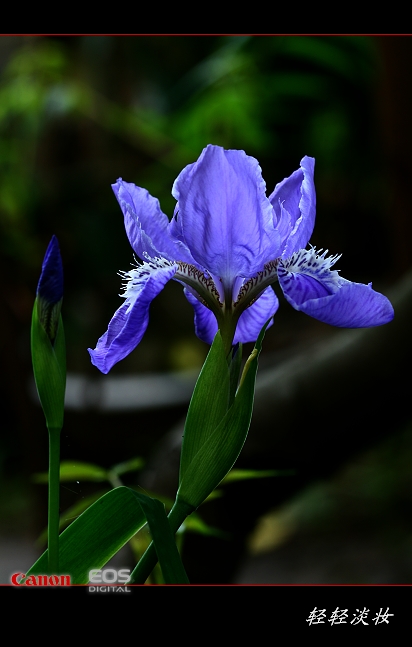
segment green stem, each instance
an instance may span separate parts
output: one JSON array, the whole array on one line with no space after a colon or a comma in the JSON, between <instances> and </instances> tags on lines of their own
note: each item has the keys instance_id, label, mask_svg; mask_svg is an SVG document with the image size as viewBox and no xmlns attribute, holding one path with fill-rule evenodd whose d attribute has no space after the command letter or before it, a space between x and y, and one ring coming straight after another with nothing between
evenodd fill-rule
<instances>
[{"instance_id":1,"label":"green stem","mask_svg":"<svg viewBox=\"0 0 412 647\"><path fill-rule=\"evenodd\" d=\"M60 475L60 428L49 428L49 471L48 510L48 564L49 574L59 574L59 491L60 485L59 481Z\"/></svg>"},{"instance_id":2,"label":"green stem","mask_svg":"<svg viewBox=\"0 0 412 647\"><path fill-rule=\"evenodd\" d=\"M219 321L218 320L221 335L224 346L225 354L229 364L231 360L230 354L232 349L234 335L235 333L238 317L230 317Z\"/></svg>"},{"instance_id":3,"label":"green stem","mask_svg":"<svg viewBox=\"0 0 412 647\"><path fill-rule=\"evenodd\" d=\"M151 543L143 555L135 568L131 574L128 583L131 584L144 584L158 561L156 550L153 541ZM186 518L190 514L194 511L193 507L181 500L177 499L169 513L168 517L173 533L176 533Z\"/></svg>"}]
</instances>

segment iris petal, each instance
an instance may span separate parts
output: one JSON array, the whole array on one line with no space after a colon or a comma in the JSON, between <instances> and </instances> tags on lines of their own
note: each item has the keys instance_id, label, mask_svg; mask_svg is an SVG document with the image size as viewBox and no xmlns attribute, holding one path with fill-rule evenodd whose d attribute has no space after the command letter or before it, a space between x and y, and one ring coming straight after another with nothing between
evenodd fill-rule
<instances>
[{"instance_id":1,"label":"iris petal","mask_svg":"<svg viewBox=\"0 0 412 647\"><path fill-rule=\"evenodd\" d=\"M175 239L170 235L168 218L160 209L159 201L151 196L147 190L136 186L132 183L126 183L120 178L112 187L123 213L126 232L132 247L138 256L143 259L147 256L153 258L161 256L170 260L178 259L187 262L192 262L192 257L186 246L180 241Z\"/></svg>"},{"instance_id":2,"label":"iris petal","mask_svg":"<svg viewBox=\"0 0 412 647\"><path fill-rule=\"evenodd\" d=\"M202 153L196 163L188 165L180 174L173 185L172 193L177 200L182 234L187 245L194 259L211 273L222 278L225 285L230 285L235 276L250 277L263 268L268 259L275 258L279 253L280 236L273 226L273 209L265 194L265 186L257 160L246 155L243 151L225 150L219 147L209 145Z\"/></svg>"},{"instance_id":3,"label":"iris petal","mask_svg":"<svg viewBox=\"0 0 412 647\"><path fill-rule=\"evenodd\" d=\"M378 326L390 322L394 316L393 307L387 298L372 289L371 284L367 285L351 282L338 276L336 272L329 272L330 275L336 275L329 278L320 272L318 278L305 274L302 268L302 273L296 272L289 272L281 263L278 268L278 278L286 299L296 310L301 311L325 323L339 327L357 328Z\"/></svg>"},{"instance_id":4,"label":"iris petal","mask_svg":"<svg viewBox=\"0 0 412 647\"><path fill-rule=\"evenodd\" d=\"M139 284L133 290L133 285L129 284L128 297L125 302L116 312L110 322L107 331L98 341L95 349L88 349L93 364L103 373L108 373L113 366L132 352L141 340L146 330L149 319L149 310L151 302L161 291L165 285L174 275L176 267L173 263L165 267L159 267L140 276Z\"/></svg>"},{"instance_id":5,"label":"iris petal","mask_svg":"<svg viewBox=\"0 0 412 647\"><path fill-rule=\"evenodd\" d=\"M296 251L306 246L313 232L316 212L316 196L314 182L314 159L306 155L301 161L301 167L290 176L278 184L269 198L276 216L274 224L279 231L282 238L283 257L288 258Z\"/></svg>"}]
</instances>

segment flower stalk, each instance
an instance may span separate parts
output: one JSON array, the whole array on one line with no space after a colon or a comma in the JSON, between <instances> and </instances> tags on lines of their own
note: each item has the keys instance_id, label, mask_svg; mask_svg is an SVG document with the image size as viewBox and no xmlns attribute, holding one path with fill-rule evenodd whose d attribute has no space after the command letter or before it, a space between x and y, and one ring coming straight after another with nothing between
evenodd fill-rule
<instances>
[{"instance_id":1,"label":"flower stalk","mask_svg":"<svg viewBox=\"0 0 412 647\"><path fill-rule=\"evenodd\" d=\"M48 485L48 566L50 574L59 574L59 521L60 517L59 502L60 476L60 440L61 428L49 428L49 462Z\"/></svg>"},{"instance_id":2,"label":"flower stalk","mask_svg":"<svg viewBox=\"0 0 412 647\"><path fill-rule=\"evenodd\" d=\"M48 566L50 574L57 574L59 570L59 483L60 461L60 435L63 423L66 376L66 358L64 334L61 312L63 293L63 268L57 240L54 235L45 254L33 309L31 333L31 346L33 370L37 390L46 420L49 437L48 521Z\"/></svg>"}]
</instances>

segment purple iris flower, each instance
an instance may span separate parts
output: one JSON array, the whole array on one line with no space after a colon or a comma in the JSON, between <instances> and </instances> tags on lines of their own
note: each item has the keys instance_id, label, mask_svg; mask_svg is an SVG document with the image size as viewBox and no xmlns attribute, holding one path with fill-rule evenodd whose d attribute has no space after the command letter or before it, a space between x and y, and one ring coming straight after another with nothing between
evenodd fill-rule
<instances>
[{"instance_id":1,"label":"purple iris flower","mask_svg":"<svg viewBox=\"0 0 412 647\"><path fill-rule=\"evenodd\" d=\"M305 248L313 232L315 217L314 158L304 157L298 170L278 184L268 198L260 167L256 159L239 150L227 150L210 144L204 149L196 162L185 167L174 182L172 193L178 202L171 222L160 209L159 202L144 189L119 179L112 187L123 213L127 236L136 254L143 262L128 272L120 272L124 280L124 302L114 315L105 334L99 339L95 350L89 349L92 363L105 373L134 349L141 340L148 324L150 304L171 278L183 284L185 296L195 310L195 330L198 337L210 345L219 328L228 353L233 343L255 342L262 327L278 310L278 300L271 286L278 280L288 302L296 309L330 325L353 328L383 325L394 318L393 308L387 298L368 285L350 282L331 269L339 257Z\"/></svg>"}]
</instances>

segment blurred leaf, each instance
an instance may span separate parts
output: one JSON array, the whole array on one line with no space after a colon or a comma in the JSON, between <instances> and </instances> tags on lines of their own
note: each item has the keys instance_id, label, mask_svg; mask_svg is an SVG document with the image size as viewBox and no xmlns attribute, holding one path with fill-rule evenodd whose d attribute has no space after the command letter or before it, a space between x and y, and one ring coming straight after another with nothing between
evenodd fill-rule
<instances>
[{"instance_id":1,"label":"blurred leaf","mask_svg":"<svg viewBox=\"0 0 412 647\"><path fill-rule=\"evenodd\" d=\"M187 531L207 536L212 536L217 537L223 539L231 539L231 534L209 525L194 511L185 521L178 532L179 533Z\"/></svg>"},{"instance_id":2,"label":"blurred leaf","mask_svg":"<svg viewBox=\"0 0 412 647\"><path fill-rule=\"evenodd\" d=\"M135 471L141 470L145 463L144 459L139 457L135 457L127 461L117 464L110 468L110 471L113 472L119 476L123 474Z\"/></svg>"},{"instance_id":3,"label":"blurred leaf","mask_svg":"<svg viewBox=\"0 0 412 647\"><path fill-rule=\"evenodd\" d=\"M370 53L369 39L365 37L347 37L343 38L335 37L322 37L314 36L312 37L297 37L293 38L287 37L282 38L281 47L282 53L294 57L301 59L305 64L311 63L330 71L337 77L341 76L352 80L354 76L364 72L364 68L359 64L361 60L370 58ZM354 70L354 58L357 62L357 68Z\"/></svg>"},{"instance_id":4,"label":"blurred leaf","mask_svg":"<svg viewBox=\"0 0 412 647\"><path fill-rule=\"evenodd\" d=\"M264 478L279 476L288 476L296 474L295 470L258 470L236 469L232 469L221 482L222 485L227 483L249 479Z\"/></svg>"},{"instance_id":5,"label":"blurred leaf","mask_svg":"<svg viewBox=\"0 0 412 647\"><path fill-rule=\"evenodd\" d=\"M190 141L195 150L200 150L210 142L215 142L224 147L229 148L236 142L236 147L248 150L263 150L272 144L272 133L265 131L259 114L260 108L260 102L257 94L258 90L256 80L252 72L247 75L237 79L232 79L211 87L195 100L188 111L187 106L171 125L176 138L182 141Z\"/></svg>"},{"instance_id":6,"label":"blurred leaf","mask_svg":"<svg viewBox=\"0 0 412 647\"><path fill-rule=\"evenodd\" d=\"M80 461L62 461L60 465L60 481L73 481L78 480L93 481L97 482L102 481L109 480L108 471L103 468L93 464ZM34 474L33 479L35 483L47 483L49 474L45 473Z\"/></svg>"},{"instance_id":7,"label":"blurred leaf","mask_svg":"<svg viewBox=\"0 0 412 647\"><path fill-rule=\"evenodd\" d=\"M71 481L78 480L98 482L101 481L111 481L113 475L117 476L134 471L140 470L144 466L144 461L141 457L136 457L127 461L115 465L107 470L97 465L80 461L62 461L60 464L60 481ZM33 481L37 483L46 483L48 479L48 473L33 474Z\"/></svg>"}]
</instances>

